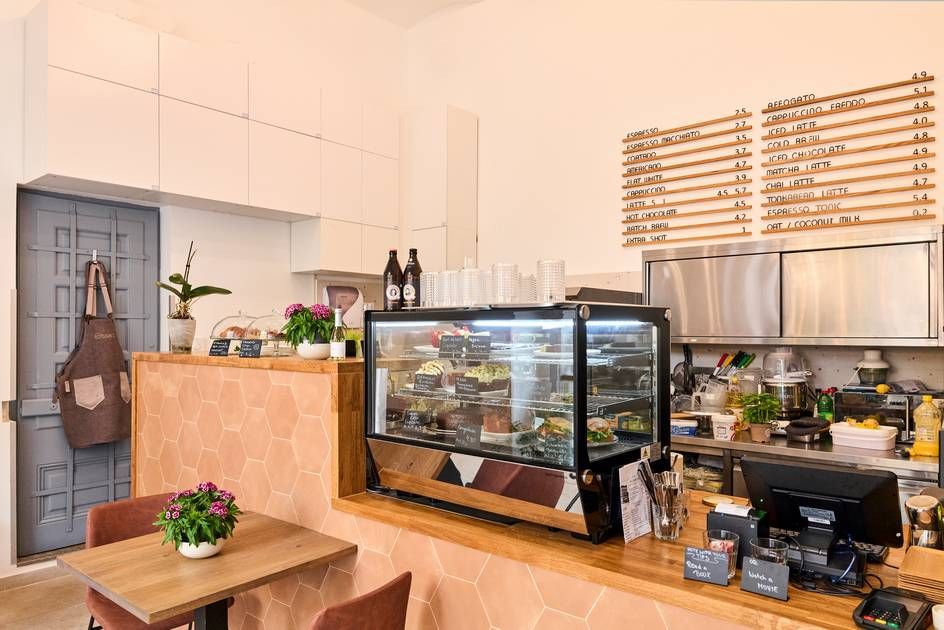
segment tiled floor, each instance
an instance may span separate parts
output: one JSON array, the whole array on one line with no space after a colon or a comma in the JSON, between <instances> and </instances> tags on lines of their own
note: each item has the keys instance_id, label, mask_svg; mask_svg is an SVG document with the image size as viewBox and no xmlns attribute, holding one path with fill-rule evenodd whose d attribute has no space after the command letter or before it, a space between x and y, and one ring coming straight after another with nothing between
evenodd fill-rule
<instances>
[{"instance_id":1,"label":"tiled floor","mask_svg":"<svg viewBox=\"0 0 944 630\"><path fill-rule=\"evenodd\" d=\"M81 582L54 566L0 579L0 628L7 630L85 630L88 622L88 612L84 603L85 587Z\"/></svg>"}]
</instances>

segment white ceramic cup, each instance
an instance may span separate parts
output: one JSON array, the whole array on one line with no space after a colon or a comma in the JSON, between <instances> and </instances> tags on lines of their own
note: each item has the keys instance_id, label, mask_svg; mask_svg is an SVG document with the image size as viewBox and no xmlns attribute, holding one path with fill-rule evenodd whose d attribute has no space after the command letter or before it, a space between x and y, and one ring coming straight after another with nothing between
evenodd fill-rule
<instances>
[{"instance_id":1,"label":"white ceramic cup","mask_svg":"<svg viewBox=\"0 0 944 630\"><path fill-rule=\"evenodd\" d=\"M932 607L932 618L933 626L934 630L944 630L944 604L937 604Z\"/></svg>"}]
</instances>

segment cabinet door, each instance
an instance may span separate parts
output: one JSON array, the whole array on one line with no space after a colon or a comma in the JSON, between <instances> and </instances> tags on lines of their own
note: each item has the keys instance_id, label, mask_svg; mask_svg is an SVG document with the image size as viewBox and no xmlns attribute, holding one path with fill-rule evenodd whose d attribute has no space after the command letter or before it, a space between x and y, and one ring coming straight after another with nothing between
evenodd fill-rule
<instances>
[{"instance_id":1,"label":"cabinet door","mask_svg":"<svg viewBox=\"0 0 944 630\"><path fill-rule=\"evenodd\" d=\"M382 274L388 260L389 250L399 248L400 230L366 225L363 228L363 273Z\"/></svg>"},{"instance_id":2,"label":"cabinet door","mask_svg":"<svg viewBox=\"0 0 944 630\"><path fill-rule=\"evenodd\" d=\"M928 243L909 244L789 253L783 254L783 337L924 339L932 335L932 297L930 248Z\"/></svg>"},{"instance_id":3,"label":"cabinet door","mask_svg":"<svg viewBox=\"0 0 944 630\"><path fill-rule=\"evenodd\" d=\"M28 27L28 36L32 41L30 45L42 46L42 39L47 38L48 64L147 91L157 90L158 86L158 33L136 23L69 1L47 3L37 8L36 22L31 15ZM42 14L48 10L48 21L43 25Z\"/></svg>"},{"instance_id":4,"label":"cabinet door","mask_svg":"<svg viewBox=\"0 0 944 630\"><path fill-rule=\"evenodd\" d=\"M343 272L359 273L363 272L363 241L362 226L355 223L322 219L322 226L319 245L321 249L320 264L320 269Z\"/></svg>"},{"instance_id":5,"label":"cabinet door","mask_svg":"<svg viewBox=\"0 0 944 630\"><path fill-rule=\"evenodd\" d=\"M394 110L377 104L365 104L363 108L363 150L397 159L399 151L399 122L397 114Z\"/></svg>"},{"instance_id":6,"label":"cabinet door","mask_svg":"<svg viewBox=\"0 0 944 630\"><path fill-rule=\"evenodd\" d=\"M369 153L363 153L363 187L364 223L377 226L394 227L399 226L399 210L398 161L393 159Z\"/></svg>"},{"instance_id":7,"label":"cabinet door","mask_svg":"<svg viewBox=\"0 0 944 630\"><path fill-rule=\"evenodd\" d=\"M160 40L160 94L166 96L240 116L248 116L248 64L235 56L219 50L202 46L172 35L161 33Z\"/></svg>"},{"instance_id":8,"label":"cabinet door","mask_svg":"<svg viewBox=\"0 0 944 630\"><path fill-rule=\"evenodd\" d=\"M404 240L401 244L401 249L407 252L409 248L417 248L420 263L424 271L442 271L447 268L446 261L447 250L446 246L447 240L447 227L410 230L404 233Z\"/></svg>"},{"instance_id":9,"label":"cabinet door","mask_svg":"<svg viewBox=\"0 0 944 630\"><path fill-rule=\"evenodd\" d=\"M37 167L49 173L146 189L156 189L159 183L158 160L158 95L50 67L48 77L45 168L39 163Z\"/></svg>"},{"instance_id":10,"label":"cabinet door","mask_svg":"<svg viewBox=\"0 0 944 630\"><path fill-rule=\"evenodd\" d=\"M363 222L362 202L362 167L360 150L330 142L323 142L322 147L322 213L327 217L357 222Z\"/></svg>"},{"instance_id":11,"label":"cabinet door","mask_svg":"<svg viewBox=\"0 0 944 630\"><path fill-rule=\"evenodd\" d=\"M249 85L249 113L251 119L314 136L321 133L321 90L319 85L310 80L304 70L284 64L252 62L250 66Z\"/></svg>"},{"instance_id":12,"label":"cabinet door","mask_svg":"<svg viewBox=\"0 0 944 630\"><path fill-rule=\"evenodd\" d=\"M779 253L654 262L649 265L648 291L647 298L650 305L670 308L672 312L671 333L673 337L778 337L780 333L780 268Z\"/></svg>"},{"instance_id":13,"label":"cabinet door","mask_svg":"<svg viewBox=\"0 0 944 630\"><path fill-rule=\"evenodd\" d=\"M363 106L359 98L354 95L339 89L325 86L322 92L322 136L326 139L352 147L362 148L363 127L362 118Z\"/></svg>"},{"instance_id":14,"label":"cabinet door","mask_svg":"<svg viewBox=\"0 0 944 630\"><path fill-rule=\"evenodd\" d=\"M249 152L249 205L315 216L320 210L320 139L264 124L250 121Z\"/></svg>"},{"instance_id":15,"label":"cabinet door","mask_svg":"<svg viewBox=\"0 0 944 630\"><path fill-rule=\"evenodd\" d=\"M160 98L160 155L161 191L240 204L248 203L248 120L164 97Z\"/></svg>"},{"instance_id":16,"label":"cabinet door","mask_svg":"<svg viewBox=\"0 0 944 630\"><path fill-rule=\"evenodd\" d=\"M433 109L411 113L405 117L404 134L402 141L403 197L405 201L402 216L403 225L410 230L445 226L447 222L447 143L445 110Z\"/></svg>"}]
</instances>

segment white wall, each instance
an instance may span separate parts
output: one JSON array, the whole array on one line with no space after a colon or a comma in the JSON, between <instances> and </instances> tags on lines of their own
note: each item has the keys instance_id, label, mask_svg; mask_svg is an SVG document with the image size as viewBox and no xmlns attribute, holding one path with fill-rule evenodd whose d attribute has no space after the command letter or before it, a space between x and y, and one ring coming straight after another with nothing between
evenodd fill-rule
<instances>
[{"instance_id":1,"label":"white wall","mask_svg":"<svg viewBox=\"0 0 944 630\"><path fill-rule=\"evenodd\" d=\"M468 7L432 16L409 31L407 62L407 103L410 108L443 101L479 115L479 264L510 260L530 269L538 257L563 256L571 274L640 270L640 250L621 247L621 139L628 131L657 125L664 128L730 114L735 107L752 107L758 127L766 100L814 91L825 94L908 78L915 70L944 73L943 4L916 2L648 2L617 0L488 0ZM754 147L759 154L761 132L754 128Z\"/></svg>"},{"instance_id":2,"label":"white wall","mask_svg":"<svg viewBox=\"0 0 944 630\"><path fill-rule=\"evenodd\" d=\"M400 109L404 80L405 30L341 0L126 0L78 0L88 6L210 46L225 47L250 60L291 64L298 71L298 81L333 86L352 98ZM197 304L198 336L207 336L213 323L240 308L261 313L291 302L314 299L314 278L292 275L289 271L289 225L284 223L181 208L162 209L161 276L181 268L191 238L199 248L192 279L232 289L234 296L208 297ZM22 180L22 18L39 0L0 0L0 401L15 398L14 370L15 356L11 343L15 338L15 235L16 183ZM15 569L14 506L12 473L15 459L14 425L0 416L0 576Z\"/></svg>"},{"instance_id":3,"label":"white wall","mask_svg":"<svg viewBox=\"0 0 944 630\"><path fill-rule=\"evenodd\" d=\"M191 284L220 286L232 291L231 295L213 295L199 299L192 310L197 322L197 350L206 348L212 326L221 319L238 311L257 316L268 314L273 308L281 312L291 302L311 303L314 298L314 279L312 275L290 273L290 223L170 206L161 209L161 245L162 279L176 272L183 273L190 241L194 239L197 252L192 264L190 276ZM161 309L166 312L168 305L167 292L162 292ZM166 344L166 325L162 337L162 346Z\"/></svg>"}]
</instances>

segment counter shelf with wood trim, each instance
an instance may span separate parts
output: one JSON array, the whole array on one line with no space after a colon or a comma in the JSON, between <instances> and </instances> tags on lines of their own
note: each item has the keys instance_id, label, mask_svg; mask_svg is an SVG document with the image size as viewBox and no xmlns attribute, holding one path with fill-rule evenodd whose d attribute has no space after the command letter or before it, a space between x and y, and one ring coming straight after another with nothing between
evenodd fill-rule
<instances>
[{"instance_id":1,"label":"counter shelf with wood trim","mask_svg":"<svg viewBox=\"0 0 944 630\"><path fill-rule=\"evenodd\" d=\"M833 597L789 588L790 601L784 602L741 591L739 587L740 571L729 586L723 587L682 579L683 546L702 546L707 510L700 500L704 493L693 492L692 513L677 542L661 542L650 534L625 545L621 539L610 539L597 546L575 539L568 534L526 523L505 526L372 494L362 494L334 499L333 506L337 509L483 552L497 555L583 580L625 591L635 595L716 617L751 628L804 629L812 628L853 629L852 612L860 599ZM881 565L870 565L870 571L880 576L887 586L897 584L897 571ZM903 555L902 550L892 550L887 562L897 567Z\"/></svg>"}]
</instances>

